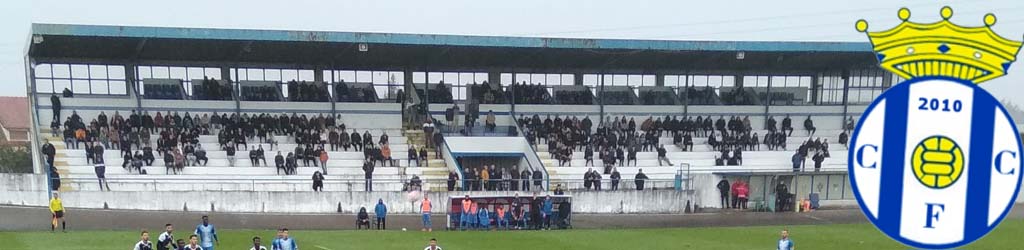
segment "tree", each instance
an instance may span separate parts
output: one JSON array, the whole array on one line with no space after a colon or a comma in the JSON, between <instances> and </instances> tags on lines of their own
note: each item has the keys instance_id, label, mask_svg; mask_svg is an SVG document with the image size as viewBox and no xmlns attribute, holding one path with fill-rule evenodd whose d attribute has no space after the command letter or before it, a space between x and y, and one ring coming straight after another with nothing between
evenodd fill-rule
<instances>
[{"instance_id":1,"label":"tree","mask_svg":"<svg viewBox=\"0 0 1024 250\"><path fill-rule=\"evenodd\" d=\"M0 172L5 173L32 173L32 164L31 153L23 147L8 145L0 145Z\"/></svg>"}]
</instances>

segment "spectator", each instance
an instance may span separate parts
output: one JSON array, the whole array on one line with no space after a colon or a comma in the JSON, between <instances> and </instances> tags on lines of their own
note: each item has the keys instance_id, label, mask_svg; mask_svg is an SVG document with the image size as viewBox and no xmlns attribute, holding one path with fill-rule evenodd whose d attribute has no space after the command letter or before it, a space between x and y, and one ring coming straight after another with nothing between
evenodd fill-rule
<instances>
[{"instance_id":1,"label":"spectator","mask_svg":"<svg viewBox=\"0 0 1024 250\"><path fill-rule=\"evenodd\" d=\"M644 190L644 185L645 181L649 178L642 172L642 169L638 169L638 172L634 178L635 185L637 190Z\"/></svg>"},{"instance_id":2,"label":"spectator","mask_svg":"<svg viewBox=\"0 0 1024 250\"><path fill-rule=\"evenodd\" d=\"M618 190L619 183L621 179L621 175L617 169L613 169L613 170L610 177L611 179L611 190L615 191Z\"/></svg>"},{"instance_id":3,"label":"spectator","mask_svg":"<svg viewBox=\"0 0 1024 250\"><path fill-rule=\"evenodd\" d=\"M813 135L816 131L816 127L814 125L810 115L808 115L804 122L804 126L805 130L807 130L809 136Z\"/></svg>"},{"instance_id":4,"label":"spectator","mask_svg":"<svg viewBox=\"0 0 1024 250\"><path fill-rule=\"evenodd\" d=\"M730 202L729 195L731 186L726 178L721 179L716 186L720 193L721 205L722 208L729 208L729 200Z\"/></svg>"},{"instance_id":5,"label":"spectator","mask_svg":"<svg viewBox=\"0 0 1024 250\"><path fill-rule=\"evenodd\" d=\"M199 165L200 161L202 166L206 166L210 160L207 155L207 151L202 147L202 144L197 144L194 153L195 161L196 165ZM147 161L147 166L151 165L153 157L151 150L146 152L144 147L144 151L147 153L144 156Z\"/></svg>"},{"instance_id":6,"label":"spectator","mask_svg":"<svg viewBox=\"0 0 1024 250\"><path fill-rule=\"evenodd\" d=\"M792 121L789 115L787 114L785 118L782 120L781 131L786 137L791 136L792 132L793 132ZM789 131L788 133L785 131Z\"/></svg>"},{"instance_id":7,"label":"spectator","mask_svg":"<svg viewBox=\"0 0 1024 250\"><path fill-rule=\"evenodd\" d=\"M447 183L447 190L450 191L455 191L456 182L460 179L454 170L451 170L449 173Z\"/></svg>"},{"instance_id":8,"label":"spectator","mask_svg":"<svg viewBox=\"0 0 1024 250\"><path fill-rule=\"evenodd\" d=\"M543 174L539 169L535 169L533 172L532 180L533 178L534 185L537 190L542 190L544 189L542 185L543 178Z\"/></svg>"},{"instance_id":9,"label":"spectator","mask_svg":"<svg viewBox=\"0 0 1024 250\"><path fill-rule=\"evenodd\" d=\"M364 225L368 231L370 227L369 217L365 207L361 207L358 212L357 215L357 219L356 221L357 225L357 229L361 229Z\"/></svg>"},{"instance_id":10,"label":"spectator","mask_svg":"<svg viewBox=\"0 0 1024 250\"><path fill-rule=\"evenodd\" d=\"M324 178L320 171L315 171L312 177L313 183L312 185L313 191L318 192L322 192L323 190L323 182Z\"/></svg>"},{"instance_id":11,"label":"spectator","mask_svg":"<svg viewBox=\"0 0 1024 250\"><path fill-rule=\"evenodd\" d=\"M837 141L841 144L843 144L847 149L849 148L848 141L849 137L846 131L842 131L844 132L841 132L839 136L838 135L839 141Z\"/></svg>"},{"instance_id":12,"label":"spectator","mask_svg":"<svg viewBox=\"0 0 1024 250\"><path fill-rule=\"evenodd\" d=\"M564 189L561 184L557 184L553 192L556 195L564 195Z\"/></svg>"},{"instance_id":13,"label":"spectator","mask_svg":"<svg viewBox=\"0 0 1024 250\"><path fill-rule=\"evenodd\" d=\"M530 178L532 174L531 173L528 169L524 169L521 173L520 176L521 180L521 184L523 191L529 191L530 189Z\"/></svg>"},{"instance_id":14,"label":"spectator","mask_svg":"<svg viewBox=\"0 0 1024 250\"><path fill-rule=\"evenodd\" d=\"M490 132L494 132L496 127L496 119L493 110L489 110L487 115L485 119L485 128Z\"/></svg>"},{"instance_id":15,"label":"spectator","mask_svg":"<svg viewBox=\"0 0 1024 250\"><path fill-rule=\"evenodd\" d=\"M277 171L277 174L280 174L281 171L284 170L286 175L288 174L288 170L285 166L285 160L280 150L277 154L275 157L275 163Z\"/></svg>"},{"instance_id":16,"label":"spectator","mask_svg":"<svg viewBox=\"0 0 1024 250\"><path fill-rule=\"evenodd\" d=\"M798 172L802 170L802 163L804 159L804 156L798 151L799 152L795 152L791 159L792 162L793 172Z\"/></svg>"},{"instance_id":17,"label":"spectator","mask_svg":"<svg viewBox=\"0 0 1024 250\"><path fill-rule=\"evenodd\" d=\"M375 213L376 221L376 226L377 230L386 230L386 225L387 207L384 203L382 199L379 199L374 209Z\"/></svg>"},{"instance_id":18,"label":"spectator","mask_svg":"<svg viewBox=\"0 0 1024 250\"><path fill-rule=\"evenodd\" d=\"M55 147L50 143L49 139L44 139L44 144L41 149L42 153L46 156L46 162L47 166L53 166L56 150L55 152Z\"/></svg>"},{"instance_id":19,"label":"spectator","mask_svg":"<svg viewBox=\"0 0 1024 250\"><path fill-rule=\"evenodd\" d=\"M671 166L673 165L668 159L666 156L666 149L665 149L663 144L662 143L657 150L658 156L658 162L659 166L662 166L662 162L664 162Z\"/></svg>"},{"instance_id":20,"label":"spectator","mask_svg":"<svg viewBox=\"0 0 1024 250\"><path fill-rule=\"evenodd\" d=\"M365 182L365 190L368 191L373 191L372 188L373 188L372 183L372 177L374 169L374 167L372 163L369 159L365 159L364 163L362 168L364 172Z\"/></svg>"},{"instance_id":21,"label":"spectator","mask_svg":"<svg viewBox=\"0 0 1024 250\"><path fill-rule=\"evenodd\" d=\"M321 147L319 150L319 159L321 168L324 174L327 174L327 164L329 157L328 152Z\"/></svg>"},{"instance_id":22,"label":"spectator","mask_svg":"<svg viewBox=\"0 0 1024 250\"><path fill-rule=\"evenodd\" d=\"M824 155L823 151L819 151L811 158L814 162L814 170L815 172L819 172L821 168L821 165L825 158L825 153Z\"/></svg>"},{"instance_id":23,"label":"spectator","mask_svg":"<svg viewBox=\"0 0 1024 250\"><path fill-rule=\"evenodd\" d=\"M409 144L409 147L407 151L407 166L411 167L414 166L419 167L420 165L420 161L418 157L417 156L416 150L412 144ZM413 161L415 161L416 165L412 165Z\"/></svg>"}]
</instances>

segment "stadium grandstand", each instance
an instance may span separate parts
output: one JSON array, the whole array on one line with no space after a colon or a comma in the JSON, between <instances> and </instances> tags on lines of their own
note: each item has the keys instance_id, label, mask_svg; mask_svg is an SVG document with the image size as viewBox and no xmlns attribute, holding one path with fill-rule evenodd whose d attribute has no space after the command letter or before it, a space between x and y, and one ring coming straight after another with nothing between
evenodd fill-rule
<instances>
[{"instance_id":1,"label":"stadium grandstand","mask_svg":"<svg viewBox=\"0 0 1024 250\"><path fill-rule=\"evenodd\" d=\"M251 212L355 212L361 204L372 204L381 196L399 213L416 213L403 191L422 189L439 201L466 193L504 195L514 192L566 190L573 198L575 213L681 213L692 208L721 208L719 181L744 182L750 208L781 210L801 199L812 199L816 206L850 206L856 203L846 173L848 132L871 100L902 79L880 69L868 43L685 41L548 38L114 26L33 24L26 65L34 149L53 144L52 160L45 150L34 157L35 174L9 178L3 201L14 204L45 204L49 187L60 191L68 207L125 209ZM171 193L196 194L189 202L157 199ZM322 193L312 190L314 172L322 172ZM106 184L98 185L95 165L105 165ZM607 206L610 199L623 205Z\"/></svg>"}]
</instances>

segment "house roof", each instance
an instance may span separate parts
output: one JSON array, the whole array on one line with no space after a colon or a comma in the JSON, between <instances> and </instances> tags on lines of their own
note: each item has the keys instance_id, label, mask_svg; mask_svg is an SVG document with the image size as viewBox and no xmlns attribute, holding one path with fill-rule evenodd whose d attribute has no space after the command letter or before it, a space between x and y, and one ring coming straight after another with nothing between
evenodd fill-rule
<instances>
[{"instance_id":1,"label":"house roof","mask_svg":"<svg viewBox=\"0 0 1024 250\"><path fill-rule=\"evenodd\" d=\"M0 122L6 129L28 129L30 126L30 120L27 97L0 97Z\"/></svg>"}]
</instances>

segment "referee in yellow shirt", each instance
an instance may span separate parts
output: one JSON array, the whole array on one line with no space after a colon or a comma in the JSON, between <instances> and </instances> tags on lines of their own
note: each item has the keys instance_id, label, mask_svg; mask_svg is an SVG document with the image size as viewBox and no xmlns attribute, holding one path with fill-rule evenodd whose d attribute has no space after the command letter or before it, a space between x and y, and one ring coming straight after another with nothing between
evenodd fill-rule
<instances>
[{"instance_id":1,"label":"referee in yellow shirt","mask_svg":"<svg viewBox=\"0 0 1024 250\"><path fill-rule=\"evenodd\" d=\"M53 193L53 197L51 198L49 207L52 214L51 228L51 232L55 230L58 220L60 220L63 233L66 232L66 220L64 219L65 211L63 206L62 201L59 197L58 193Z\"/></svg>"}]
</instances>

